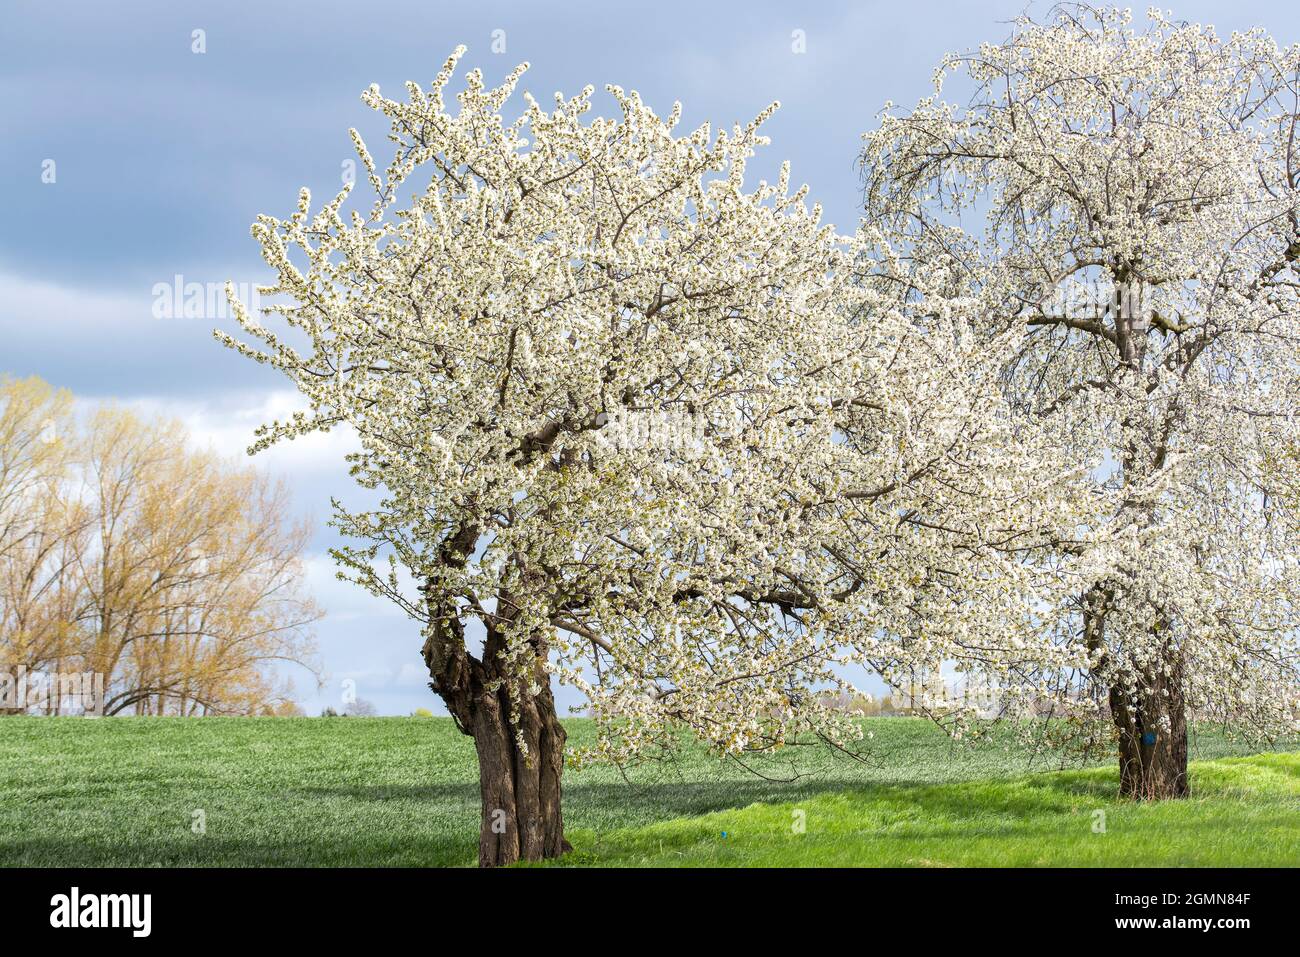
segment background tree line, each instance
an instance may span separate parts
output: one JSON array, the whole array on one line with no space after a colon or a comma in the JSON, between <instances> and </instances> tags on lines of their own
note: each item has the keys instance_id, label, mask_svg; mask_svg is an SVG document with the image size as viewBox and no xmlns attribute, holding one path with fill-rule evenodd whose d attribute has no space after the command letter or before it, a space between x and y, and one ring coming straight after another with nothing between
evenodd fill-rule
<instances>
[{"instance_id":1,"label":"background tree line","mask_svg":"<svg viewBox=\"0 0 1300 957\"><path fill-rule=\"evenodd\" d=\"M320 612L302 587L302 556L310 533L306 523L289 523L287 488L254 470L236 467L210 452L192 450L179 422L146 420L127 410L108 406L78 413L71 395L38 379L16 379L0 376L0 670L7 672L94 672L105 676L104 714L294 714L290 682L270 667L277 662L294 662L315 673L313 624Z\"/></svg>"}]
</instances>

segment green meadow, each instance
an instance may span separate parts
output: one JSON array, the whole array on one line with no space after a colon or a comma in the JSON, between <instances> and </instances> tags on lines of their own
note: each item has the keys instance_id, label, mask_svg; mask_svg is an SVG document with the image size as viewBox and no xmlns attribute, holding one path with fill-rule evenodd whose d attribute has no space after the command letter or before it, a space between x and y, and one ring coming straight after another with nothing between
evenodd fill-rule
<instances>
[{"instance_id":1,"label":"green meadow","mask_svg":"<svg viewBox=\"0 0 1300 957\"><path fill-rule=\"evenodd\" d=\"M837 757L820 747L797 746L743 765L689 748L672 760L624 769L596 767L565 771L566 827L575 849L559 866L1295 866L1300 859L1300 741L1280 741L1270 753L1252 755L1219 734L1201 731L1194 740L1191 800L1141 806L1116 799L1117 775L1109 763L1080 768L1022 750L1008 733L974 746L955 744L924 719L870 719L862 760ZM475 861L479 812L473 745L445 718L5 718L0 719L0 863L11 866L466 866ZM588 721L566 721L573 745L591 739Z\"/></svg>"}]
</instances>

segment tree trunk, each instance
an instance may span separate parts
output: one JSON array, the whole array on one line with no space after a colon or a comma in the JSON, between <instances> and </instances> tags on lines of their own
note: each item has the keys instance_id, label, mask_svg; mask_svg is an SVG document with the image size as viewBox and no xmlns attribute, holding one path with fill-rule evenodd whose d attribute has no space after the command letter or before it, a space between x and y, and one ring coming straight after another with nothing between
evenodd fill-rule
<instances>
[{"instance_id":1,"label":"tree trunk","mask_svg":"<svg viewBox=\"0 0 1300 957\"><path fill-rule=\"evenodd\" d=\"M545 667L546 647L541 635L535 637L536 671L532 683L541 690L533 695L519 677L508 673L505 665L505 642L498 629L488 624L482 661L467 652L463 627L454 613L433 613L422 653L432 679L430 686L446 704L459 729L474 739L479 765L481 804L479 863L482 867L502 866L520 860L536 860L557 857L571 849L563 834L561 787L566 732L559 720ZM517 702L517 713L512 713L512 701ZM512 687L519 689L512 699Z\"/></svg>"},{"instance_id":2,"label":"tree trunk","mask_svg":"<svg viewBox=\"0 0 1300 957\"><path fill-rule=\"evenodd\" d=\"M1140 800L1155 800L1189 797L1187 722L1182 687L1182 670L1178 662L1170 662L1170 674L1166 676L1161 668L1143 675L1135 701L1121 688L1113 687L1110 692L1111 714L1119 736L1120 796Z\"/></svg>"},{"instance_id":3,"label":"tree trunk","mask_svg":"<svg viewBox=\"0 0 1300 957\"><path fill-rule=\"evenodd\" d=\"M482 867L500 866L520 860L538 860L557 857L572 848L564 838L561 799L561 782L566 734L558 718L550 690L545 687L537 696L523 700L516 723L511 721L509 697L503 687L495 693L485 693L474 702L472 731L479 762L481 804L479 863Z\"/></svg>"},{"instance_id":4,"label":"tree trunk","mask_svg":"<svg viewBox=\"0 0 1300 957\"><path fill-rule=\"evenodd\" d=\"M1181 653L1171 642L1166 642L1157 661L1138 676L1136 694L1131 694L1123 684L1111 684L1108 698L1111 716L1118 733L1121 796L1138 800L1188 797L1190 792L1187 770L1188 744ZM1098 583L1084 598L1084 636L1088 650L1098 656L1099 666L1104 670L1107 660L1105 641L1107 613L1115 596L1115 589L1107 583Z\"/></svg>"}]
</instances>

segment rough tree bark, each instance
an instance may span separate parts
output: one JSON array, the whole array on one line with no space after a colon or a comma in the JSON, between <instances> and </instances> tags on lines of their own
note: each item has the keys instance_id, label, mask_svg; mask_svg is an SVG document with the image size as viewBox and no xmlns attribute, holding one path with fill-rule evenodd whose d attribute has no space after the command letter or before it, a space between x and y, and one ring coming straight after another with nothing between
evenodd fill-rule
<instances>
[{"instance_id":1,"label":"rough tree bark","mask_svg":"<svg viewBox=\"0 0 1300 957\"><path fill-rule=\"evenodd\" d=\"M546 647L541 635L533 641L536 693L530 693L519 675L509 673L504 665L505 641L500 630L488 620L482 660L472 656L466 646L464 629L453 602L438 599L431 587L426 593L431 615L422 652L431 677L430 688L441 697L460 730L474 739L479 765L481 804L479 863L482 867L502 866L520 860L552 859L571 849L563 834L561 787L566 732L559 720L545 669Z\"/></svg>"},{"instance_id":2,"label":"rough tree bark","mask_svg":"<svg viewBox=\"0 0 1300 957\"><path fill-rule=\"evenodd\" d=\"M1121 796L1138 801L1189 797L1187 721L1183 686L1183 669L1179 651L1168 640L1163 647L1160 659L1138 675L1136 700L1118 683L1111 684L1108 699L1112 720L1118 735ZM1114 597L1114 588L1103 584L1094 587L1084 600L1084 631L1088 650L1101 655L1099 668L1105 671L1104 645L1106 612Z\"/></svg>"},{"instance_id":3,"label":"rough tree bark","mask_svg":"<svg viewBox=\"0 0 1300 957\"><path fill-rule=\"evenodd\" d=\"M1175 651L1166 646L1164 658L1159 664L1140 675L1136 702L1118 688L1111 688L1110 695L1112 719L1118 732L1121 779L1120 796L1140 800L1156 800L1188 797L1190 793L1188 774L1188 739L1185 704L1182 687L1182 668ZM1163 673L1166 665L1170 674Z\"/></svg>"},{"instance_id":4,"label":"rough tree bark","mask_svg":"<svg viewBox=\"0 0 1300 957\"><path fill-rule=\"evenodd\" d=\"M495 693L487 689L472 702L472 732L478 757L482 808L479 849L479 866L499 866L519 860L537 860L556 857L571 849L563 834L561 786L565 732L558 719L549 687L521 703L516 720L512 720L508 693L501 687Z\"/></svg>"}]
</instances>

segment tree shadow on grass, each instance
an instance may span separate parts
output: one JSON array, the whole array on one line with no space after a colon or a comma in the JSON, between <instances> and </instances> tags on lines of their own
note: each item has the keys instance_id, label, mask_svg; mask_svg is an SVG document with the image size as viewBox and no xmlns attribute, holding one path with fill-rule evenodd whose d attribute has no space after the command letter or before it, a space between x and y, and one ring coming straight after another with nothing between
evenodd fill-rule
<instances>
[{"instance_id":1,"label":"tree shadow on grass","mask_svg":"<svg viewBox=\"0 0 1300 957\"><path fill-rule=\"evenodd\" d=\"M804 779L788 782L756 778L715 781L667 781L644 783L615 781L569 784L564 789L565 817L570 826L583 827L597 821L608 824L624 819L627 826L743 808L755 804L783 804L812 799L820 795L860 795L872 801L887 799L905 804L968 804L980 788L991 789L983 807L991 800L1030 813L1047 809L1063 793L1097 802L1115 798L1116 782L1095 775L1058 773L989 782L977 781L946 785L906 779L877 784L848 779ZM315 800L341 798L355 801L454 804L478 809L479 795L477 783L440 783L427 785L323 786L285 790L285 796ZM1010 798L998 796L1013 781L1022 785ZM961 798L951 798L955 788Z\"/></svg>"},{"instance_id":2,"label":"tree shadow on grass","mask_svg":"<svg viewBox=\"0 0 1300 957\"><path fill-rule=\"evenodd\" d=\"M566 820L590 816L596 811L601 816L627 816L642 823L652 820L698 815L723 810L741 808L757 803L781 803L807 799L816 795L863 789L862 783L840 780L803 780L795 782L771 782L756 778L750 781L730 780L714 782L684 781L643 784L619 782L584 783L565 786L563 790ZM369 802L401 801L405 802L470 805L477 809L480 797L477 784L444 783L418 786L396 785L318 787L287 789L281 793L286 797L312 799L344 799ZM903 781L902 786L925 786L917 782Z\"/></svg>"},{"instance_id":3,"label":"tree shadow on grass","mask_svg":"<svg viewBox=\"0 0 1300 957\"><path fill-rule=\"evenodd\" d=\"M477 805L479 798L479 789L477 783L448 783L421 785L390 785L356 786L352 785L301 787L284 789L281 793L287 796L315 799L326 798L343 798L364 801L412 801L470 803Z\"/></svg>"}]
</instances>

